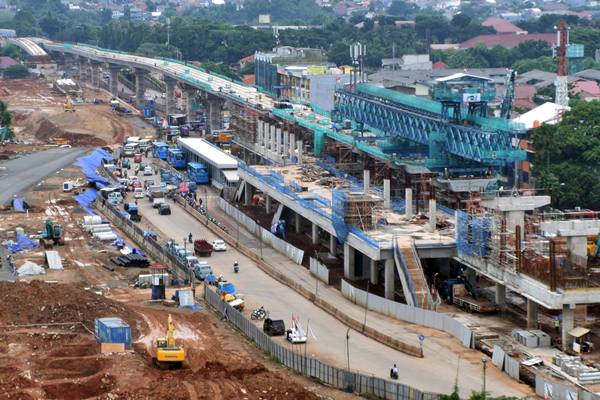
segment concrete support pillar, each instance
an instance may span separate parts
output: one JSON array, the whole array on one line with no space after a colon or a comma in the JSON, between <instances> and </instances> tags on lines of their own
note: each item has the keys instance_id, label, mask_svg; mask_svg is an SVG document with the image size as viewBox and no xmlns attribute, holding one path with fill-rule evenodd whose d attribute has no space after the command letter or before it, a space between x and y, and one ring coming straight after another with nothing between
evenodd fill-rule
<instances>
[{"instance_id":1,"label":"concrete support pillar","mask_svg":"<svg viewBox=\"0 0 600 400\"><path fill-rule=\"evenodd\" d=\"M117 65L110 64L109 66L110 80L110 91L113 96L118 97L119 92L118 91L118 75L120 71L121 67Z\"/></svg>"},{"instance_id":2,"label":"concrete support pillar","mask_svg":"<svg viewBox=\"0 0 600 400\"><path fill-rule=\"evenodd\" d=\"M348 243L344 243L344 278L351 280L355 280L355 250Z\"/></svg>"},{"instance_id":3,"label":"concrete support pillar","mask_svg":"<svg viewBox=\"0 0 600 400\"><path fill-rule=\"evenodd\" d=\"M318 234L319 228L317 224L313 222L312 223L312 230L311 234L312 244L315 245L318 243Z\"/></svg>"},{"instance_id":4,"label":"concrete support pillar","mask_svg":"<svg viewBox=\"0 0 600 400\"><path fill-rule=\"evenodd\" d=\"M289 142L289 157L291 162L295 156L295 146L296 142L295 139L295 135L294 133L290 133Z\"/></svg>"},{"instance_id":5,"label":"concrete support pillar","mask_svg":"<svg viewBox=\"0 0 600 400\"><path fill-rule=\"evenodd\" d=\"M276 153L275 158L278 162L281 158L282 150L282 131L280 127L276 127L276 147L275 151Z\"/></svg>"},{"instance_id":6,"label":"concrete support pillar","mask_svg":"<svg viewBox=\"0 0 600 400\"><path fill-rule=\"evenodd\" d=\"M572 263L573 262L579 265L586 265L587 261L587 235L580 236L567 236L567 246Z\"/></svg>"},{"instance_id":7,"label":"concrete support pillar","mask_svg":"<svg viewBox=\"0 0 600 400\"><path fill-rule=\"evenodd\" d=\"M168 76L164 76L164 78L166 89L166 114L169 115L174 114L176 109L176 102L175 93L174 93L177 82L176 80ZM210 108L210 101L209 106Z\"/></svg>"},{"instance_id":8,"label":"concrete support pillar","mask_svg":"<svg viewBox=\"0 0 600 400\"><path fill-rule=\"evenodd\" d=\"M411 218L412 218L413 214L412 195L412 189L410 188L406 188L405 191L405 209L406 217Z\"/></svg>"},{"instance_id":9,"label":"concrete support pillar","mask_svg":"<svg viewBox=\"0 0 600 400\"><path fill-rule=\"evenodd\" d=\"M79 78L81 82L87 82L88 80L89 65L87 59L83 58L79 58L78 62L79 74Z\"/></svg>"},{"instance_id":10,"label":"concrete support pillar","mask_svg":"<svg viewBox=\"0 0 600 400\"><path fill-rule=\"evenodd\" d=\"M301 232L301 218L302 218L300 214L296 213L295 216L294 227L295 225L295 233L298 234Z\"/></svg>"},{"instance_id":11,"label":"concrete support pillar","mask_svg":"<svg viewBox=\"0 0 600 400\"><path fill-rule=\"evenodd\" d=\"M298 140L297 143L297 154L298 162L300 165L303 161L302 162L303 152L303 142L302 140Z\"/></svg>"},{"instance_id":12,"label":"concrete support pillar","mask_svg":"<svg viewBox=\"0 0 600 400\"><path fill-rule=\"evenodd\" d=\"M99 69L101 64L98 62L94 61L90 61L91 69L90 68L91 74L91 82L92 86L97 87L101 86L100 85L100 71Z\"/></svg>"},{"instance_id":13,"label":"concrete support pillar","mask_svg":"<svg viewBox=\"0 0 600 400\"><path fill-rule=\"evenodd\" d=\"M271 156L273 157L272 152L273 154L276 150L276 126L274 125L270 125L269 145L269 148L271 152Z\"/></svg>"},{"instance_id":14,"label":"concrete support pillar","mask_svg":"<svg viewBox=\"0 0 600 400\"><path fill-rule=\"evenodd\" d=\"M265 210L267 214L270 214L272 211L272 199L269 195L265 195Z\"/></svg>"},{"instance_id":15,"label":"concrete support pillar","mask_svg":"<svg viewBox=\"0 0 600 400\"><path fill-rule=\"evenodd\" d=\"M394 297L395 285L395 277L394 270L395 266L394 259L389 259L385 261L385 267L384 276L385 280L384 285L385 298L388 299L393 300L395 296Z\"/></svg>"},{"instance_id":16,"label":"concrete support pillar","mask_svg":"<svg viewBox=\"0 0 600 400\"><path fill-rule=\"evenodd\" d=\"M388 208L387 209L391 208L391 183L390 179L384 179L383 183L384 199L384 208Z\"/></svg>"},{"instance_id":17,"label":"concrete support pillar","mask_svg":"<svg viewBox=\"0 0 600 400\"><path fill-rule=\"evenodd\" d=\"M223 100L215 96L211 96L208 100L208 125L211 132L222 129L223 127L222 110Z\"/></svg>"},{"instance_id":18,"label":"concrete support pillar","mask_svg":"<svg viewBox=\"0 0 600 400\"><path fill-rule=\"evenodd\" d=\"M429 219L429 228L430 232L435 232L436 228L437 214L436 200L434 199L430 199L429 202L429 211L428 215Z\"/></svg>"},{"instance_id":19,"label":"concrete support pillar","mask_svg":"<svg viewBox=\"0 0 600 400\"><path fill-rule=\"evenodd\" d=\"M364 190L365 194L369 191L370 187L370 170L366 169L364 170L363 171L363 178Z\"/></svg>"},{"instance_id":20,"label":"concrete support pillar","mask_svg":"<svg viewBox=\"0 0 600 400\"><path fill-rule=\"evenodd\" d=\"M261 154L263 152L264 148L264 141L263 137L264 131L264 121L258 119L257 124L257 143L258 147L257 152L258 150Z\"/></svg>"},{"instance_id":21,"label":"concrete support pillar","mask_svg":"<svg viewBox=\"0 0 600 400\"><path fill-rule=\"evenodd\" d=\"M193 107L196 100L196 94L197 90L195 88L191 87L187 87L185 91L186 99L186 108L187 122L190 123L195 119L195 116L193 111Z\"/></svg>"},{"instance_id":22,"label":"concrete support pillar","mask_svg":"<svg viewBox=\"0 0 600 400\"><path fill-rule=\"evenodd\" d=\"M506 305L506 286L502 284L496 282L495 287L495 303L499 308L503 309Z\"/></svg>"},{"instance_id":23,"label":"concrete support pillar","mask_svg":"<svg viewBox=\"0 0 600 400\"><path fill-rule=\"evenodd\" d=\"M135 93L137 106L141 109L144 105L145 101L145 92L146 88L145 84L146 76L148 75L148 71L141 69L135 69Z\"/></svg>"},{"instance_id":24,"label":"concrete support pillar","mask_svg":"<svg viewBox=\"0 0 600 400\"><path fill-rule=\"evenodd\" d=\"M331 234L329 236L329 252L331 255L335 257L336 255L337 241L335 236Z\"/></svg>"},{"instance_id":25,"label":"concrete support pillar","mask_svg":"<svg viewBox=\"0 0 600 400\"><path fill-rule=\"evenodd\" d=\"M537 329L538 327L538 308L536 303L530 299L527 299L527 329Z\"/></svg>"},{"instance_id":26,"label":"concrete support pillar","mask_svg":"<svg viewBox=\"0 0 600 400\"><path fill-rule=\"evenodd\" d=\"M285 156L285 158L289 160L288 150L289 146L289 134L287 131L283 131L283 145L281 151L281 155L284 156Z\"/></svg>"},{"instance_id":27,"label":"concrete support pillar","mask_svg":"<svg viewBox=\"0 0 600 400\"><path fill-rule=\"evenodd\" d=\"M507 230L512 231L510 232L515 232L515 228L518 224L521 228L521 239L523 239L524 229L523 230L525 221L524 218L525 212L520 210L516 210L512 211L505 212L506 218L506 222Z\"/></svg>"},{"instance_id":28,"label":"concrete support pillar","mask_svg":"<svg viewBox=\"0 0 600 400\"><path fill-rule=\"evenodd\" d=\"M377 263L374 259L369 259L370 271L370 281L372 285L377 285L378 283L378 272Z\"/></svg>"},{"instance_id":29,"label":"concrete support pillar","mask_svg":"<svg viewBox=\"0 0 600 400\"><path fill-rule=\"evenodd\" d=\"M253 187L247 182L245 182L244 185L245 185L244 192L245 197L244 198L244 203L246 206L250 206L252 203L253 191Z\"/></svg>"},{"instance_id":30,"label":"concrete support pillar","mask_svg":"<svg viewBox=\"0 0 600 400\"><path fill-rule=\"evenodd\" d=\"M572 339L568 333L570 331L574 328L574 307L572 308L569 304L564 304L562 312L561 335L562 350L565 351L570 348L572 348Z\"/></svg>"}]
</instances>

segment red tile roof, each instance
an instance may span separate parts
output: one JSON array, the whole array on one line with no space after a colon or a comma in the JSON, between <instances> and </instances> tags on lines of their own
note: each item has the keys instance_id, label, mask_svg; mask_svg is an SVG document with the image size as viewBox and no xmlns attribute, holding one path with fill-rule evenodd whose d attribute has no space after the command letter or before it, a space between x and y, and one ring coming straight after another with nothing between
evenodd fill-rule
<instances>
[{"instance_id":1,"label":"red tile roof","mask_svg":"<svg viewBox=\"0 0 600 400\"><path fill-rule=\"evenodd\" d=\"M483 21L481 25L494 28L497 33L502 34L513 33L526 34L526 31L513 24L509 21L501 18L490 17Z\"/></svg>"},{"instance_id":2,"label":"red tile roof","mask_svg":"<svg viewBox=\"0 0 600 400\"><path fill-rule=\"evenodd\" d=\"M552 33L538 33L536 34L508 34L486 35L479 35L464 42L459 45L461 49L465 49L472 48L479 44L483 44L488 48L492 48L498 45L507 48L514 48L519 44L526 41L544 41L553 46L556 41L556 34Z\"/></svg>"},{"instance_id":3,"label":"red tile roof","mask_svg":"<svg viewBox=\"0 0 600 400\"><path fill-rule=\"evenodd\" d=\"M434 63L433 63L432 67L434 70L441 69L446 69L448 67L447 64L442 61L438 61Z\"/></svg>"},{"instance_id":4,"label":"red tile roof","mask_svg":"<svg viewBox=\"0 0 600 400\"><path fill-rule=\"evenodd\" d=\"M572 93L578 93L583 92L593 97L600 97L600 88L595 81L584 80L575 82L572 89Z\"/></svg>"},{"instance_id":5,"label":"red tile roof","mask_svg":"<svg viewBox=\"0 0 600 400\"><path fill-rule=\"evenodd\" d=\"M256 78L254 74L246 74L248 75L243 75L242 80L245 84L251 85L255 85L256 83Z\"/></svg>"},{"instance_id":6,"label":"red tile roof","mask_svg":"<svg viewBox=\"0 0 600 400\"><path fill-rule=\"evenodd\" d=\"M0 56L0 69L5 69L13 65L14 65L18 64L18 62L12 58L7 56Z\"/></svg>"},{"instance_id":7,"label":"red tile roof","mask_svg":"<svg viewBox=\"0 0 600 400\"><path fill-rule=\"evenodd\" d=\"M255 61L255 54L251 54L251 55L244 57L239 60L239 63L243 63L243 64Z\"/></svg>"}]
</instances>

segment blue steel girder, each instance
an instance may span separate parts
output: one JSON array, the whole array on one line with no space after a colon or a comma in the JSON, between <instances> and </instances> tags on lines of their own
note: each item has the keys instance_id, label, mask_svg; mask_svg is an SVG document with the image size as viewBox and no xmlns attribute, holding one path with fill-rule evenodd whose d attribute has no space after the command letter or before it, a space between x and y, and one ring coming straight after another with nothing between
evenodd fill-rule
<instances>
[{"instance_id":1,"label":"blue steel girder","mask_svg":"<svg viewBox=\"0 0 600 400\"><path fill-rule=\"evenodd\" d=\"M401 137L422 144L429 145L429 133L438 132L444 134L446 151L453 155L489 165L502 166L510 162L525 159L525 152L520 150L509 134L501 132L487 132L473 126L466 126L443 121L441 117L426 111L420 112L413 108L351 92L342 91L337 93L336 100L336 108L339 112L341 117L351 119L387 133Z\"/></svg>"}]
</instances>

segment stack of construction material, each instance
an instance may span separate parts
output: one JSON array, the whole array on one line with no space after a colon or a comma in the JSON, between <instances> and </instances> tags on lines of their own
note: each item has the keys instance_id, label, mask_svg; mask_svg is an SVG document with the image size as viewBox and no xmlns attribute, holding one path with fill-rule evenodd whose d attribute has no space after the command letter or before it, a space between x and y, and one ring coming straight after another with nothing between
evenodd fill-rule
<instances>
[{"instance_id":1,"label":"stack of construction material","mask_svg":"<svg viewBox=\"0 0 600 400\"><path fill-rule=\"evenodd\" d=\"M539 346L538 337L537 335L529 331L525 330L515 330L511 333L514 340L527 347L534 348Z\"/></svg>"},{"instance_id":2,"label":"stack of construction material","mask_svg":"<svg viewBox=\"0 0 600 400\"><path fill-rule=\"evenodd\" d=\"M547 348L551 346L551 337L546 333L540 330L531 330L530 332L536 336L537 336L538 342L537 348L538 347L543 348Z\"/></svg>"},{"instance_id":3,"label":"stack of construction material","mask_svg":"<svg viewBox=\"0 0 600 400\"><path fill-rule=\"evenodd\" d=\"M104 241L114 240L117 239L117 235L113 231L111 225L107 223L103 223L99 216L85 216L82 226L88 232L95 238Z\"/></svg>"},{"instance_id":4,"label":"stack of construction material","mask_svg":"<svg viewBox=\"0 0 600 400\"><path fill-rule=\"evenodd\" d=\"M137 253L132 253L127 255L123 255L112 259L111 261L118 266L129 267L145 268L149 266L149 262L146 257Z\"/></svg>"}]
</instances>

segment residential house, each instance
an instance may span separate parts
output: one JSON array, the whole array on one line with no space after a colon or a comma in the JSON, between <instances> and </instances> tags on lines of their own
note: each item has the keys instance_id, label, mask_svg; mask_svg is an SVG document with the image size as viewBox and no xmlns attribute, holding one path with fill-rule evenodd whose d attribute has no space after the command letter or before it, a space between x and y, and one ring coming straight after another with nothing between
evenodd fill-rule
<instances>
[{"instance_id":1,"label":"residential house","mask_svg":"<svg viewBox=\"0 0 600 400\"><path fill-rule=\"evenodd\" d=\"M495 30L497 34L514 34L518 35L527 34L528 32L520 28L509 21L501 18L491 17L482 22L483 26L491 27Z\"/></svg>"},{"instance_id":2,"label":"residential house","mask_svg":"<svg viewBox=\"0 0 600 400\"><path fill-rule=\"evenodd\" d=\"M14 65L19 64L17 61L10 57L6 56L0 56L0 70L3 70L8 68Z\"/></svg>"},{"instance_id":3,"label":"residential house","mask_svg":"<svg viewBox=\"0 0 600 400\"><path fill-rule=\"evenodd\" d=\"M573 83L573 86L570 91L571 95L576 95L580 98L586 101L598 100L600 97L600 88L596 81L582 80Z\"/></svg>"},{"instance_id":4,"label":"residential house","mask_svg":"<svg viewBox=\"0 0 600 400\"><path fill-rule=\"evenodd\" d=\"M475 47L481 43L490 49L498 45L509 49L513 48L526 41L544 41L548 43L550 47L554 47L556 44L556 33L537 33L533 34L513 34L479 35L464 42L459 45L460 49L467 49Z\"/></svg>"}]
</instances>

